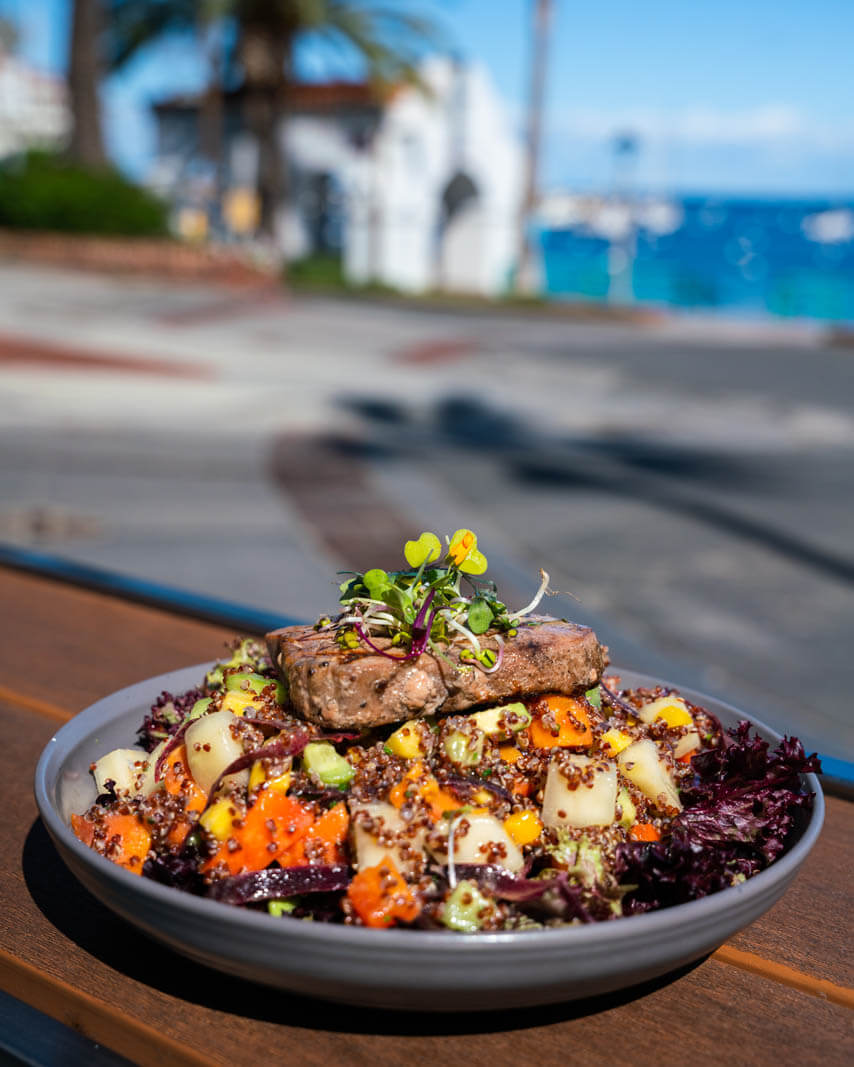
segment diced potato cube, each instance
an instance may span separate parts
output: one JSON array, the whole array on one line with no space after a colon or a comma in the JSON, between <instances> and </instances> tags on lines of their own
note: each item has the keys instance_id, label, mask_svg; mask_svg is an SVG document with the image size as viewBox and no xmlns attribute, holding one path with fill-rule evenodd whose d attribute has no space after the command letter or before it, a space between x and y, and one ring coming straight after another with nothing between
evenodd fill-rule
<instances>
[{"instance_id":1,"label":"diced potato cube","mask_svg":"<svg viewBox=\"0 0 854 1067\"><path fill-rule=\"evenodd\" d=\"M682 736L674 748L674 754L676 758L680 758L700 748L701 743L699 734L694 730Z\"/></svg>"},{"instance_id":2,"label":"diced potato cube","mask_svg":"<svg viewBox=\"0 0 854 1067\"><path fill-rule=\"evenodd\" d=\"M356 859L355 865L358 871L381 863L385 855L390 855L400 870L405 873L411 865L412 859L423 852L424 829L414 831L392 804L380 801L355 803L350 801L352 841ZM373 826L369 831L366 825L368 820L359 814L365 812Z\"/></svg>"},{"instance_id":3,"label":"diced potato cube","mask_svg":"<svg viewBox=\"0 0 854 1067\"><path fill-rule=\"evenodd\" d=\"M675 785L668 770L661 760L655 744L650 738L635 742L619 754L617 758L621 773L630 781L663 813L677 813L682 810L682 805Z\"/></svg>"},{"instance_id":4,"label":"diced potato cube","mask_svg":"<svg viewBox=\"0 0 854 1067\"><path fill-rule=\"evenodd\" d=\"M189 768L193 778L202 790L208 794L224 770L243 754L243 746L232 730L233 725L239 720L231 713L225 709L201 717L188 728L185 739ZM237 784L248 785L249 771L245 770L231 776Z\"/></svg>"},{"instance_id":5,"label":"diced potato cube","mask_svg":"<svg viewBox=\"0 0 854 1067\"><path fill-rule=\"evenodd\" d=\"M165 772L165 763L161 771L161 780L155 781L155 773L158 762L167 746L171 742L171 738L167 738L159 743L156 747L147 757L147 766L139 785L139 793L143 796L149 796L157 789L162 788L163 782L162 776Z\"/></svg>"},{"instance_id":6,"label":"diced potato cube","mask_svg":"<svg viewBox=\"0 0 854 1067\"><path fill-rule=\"evenodd\" d=\"M454 862L462 864L497 864L515 873L524 867L524 859L520 850L500 821L492 814L471 812L461 815L450 821L454 828L453 853ZM449 856L449 826L438 826L430 836L430 849L436 859L447 864Z\"/></svg>"},{"instance_id":7,"label":"diced potato cube","mask_svg":"<svg viewBox=\"0 0 854 1067\"><path fill-rule=\"evenodd\" d=\"M115 792L120 795L135 795L139 794L152 757L141 749L116 749L106 754L96 761L92 770L99 795L106 792L108 782L112 782Z\"/></svg>"},{"instance_id":8,"label":"diced potato cube","mask_svg":"<svg viewBox=\"0 0 854 1067\"><path fill-rule=\"evenodd\" d=\"M571 826L575 827L608 826L614 822L616 813L617 779L616 766L611 761L573 754L570 765L591 780L580 782L577 788L572 788L560 769L560 761L552 760L547 774L542 811L544 823L548 826Z\"/></svg>"}]
</instances>

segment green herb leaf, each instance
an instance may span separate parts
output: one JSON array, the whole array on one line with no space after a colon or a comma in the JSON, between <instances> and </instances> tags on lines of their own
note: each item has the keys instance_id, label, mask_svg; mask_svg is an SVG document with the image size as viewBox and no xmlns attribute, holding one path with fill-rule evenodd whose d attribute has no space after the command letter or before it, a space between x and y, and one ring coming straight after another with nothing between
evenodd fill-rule
<instances>
[{"instance_id":1,"label":"green herb leaf","mask_svg":"<svg viewBox=\"0 0 854 1067\"><path fill-rule=\"evenodd\" d=\"M389 607L404 621L408 623L414 622L417 612L412 600L411 592L402 589L396 585L390 585L383 590L382 598Z\"/></svg>"},{"instance_id":2,"label":"green herb leaf","mask_svg":"<svg viewBox=\"0 0 854 1067\"><path fill-rule=\"evenodd\" d=\"M384 570L377 568L366 571L363 577L363 582L371 598L379 600L384 600L384 594L391 584L388 574Z\"/></svg>"},{"instance_id":3,"label":"green herb leaf","mask_svg":"<svg viewBox=\"0 0 854 1067\"><path fill-rule=\"evenodd\" d=\"M487 602L481 598L477 598L473 602L468 612L467 621L468 627L476 636L485 633L489 628L493 619L493 611Z\"/></svg>"}]
</instances>

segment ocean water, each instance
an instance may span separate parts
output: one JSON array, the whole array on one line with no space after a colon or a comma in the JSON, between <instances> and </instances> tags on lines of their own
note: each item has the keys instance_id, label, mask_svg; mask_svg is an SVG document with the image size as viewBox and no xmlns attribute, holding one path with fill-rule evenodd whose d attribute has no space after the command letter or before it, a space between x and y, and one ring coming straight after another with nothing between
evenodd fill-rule
<instances>
[{"instance_id":1,"label":"ocean water","mask_svg":"<svg viewBox=\"0 0 854 1067\"><path fill-rule=\"evenodd\" d=\"M715 310L743 316L777 316L854 323L854 202L715 199L694 197L663 202L589 206L564 225L540 228L540 237L546 292L554 298L582 297L596 300L691 309Z\"/></svg>"}]
</instances>

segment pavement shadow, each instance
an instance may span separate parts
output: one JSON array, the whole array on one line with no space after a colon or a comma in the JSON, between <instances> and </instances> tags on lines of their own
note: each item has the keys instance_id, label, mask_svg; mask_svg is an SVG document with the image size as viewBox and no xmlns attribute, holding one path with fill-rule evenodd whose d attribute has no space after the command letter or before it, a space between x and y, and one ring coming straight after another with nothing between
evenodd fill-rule
<instances>
[{"instance_id":1,"label":"pavement shadow","mask_svg":"<svg viewBox=\"0 0 854 1067\"><path fill-rule=\"evenodd\" d=\"M152 940L100 904L66 869L40 819L34 820L23 847L22 866L27 889L39 910L58 931L100 962L130 979L183 1001L222 1013L295 1028L343 1033L401 1036L449 1036L513 1031L540 1027L601 1013L646 996L679 980L702 962L694 963L654 980L613 993L546 1007L490 1012L436 1013L379 1010L335 1004L272 989L203 967Z\"/></svg>"},{"instance_id":2,"label":"pavement shadow","mask_svg":"<svg viewBox=\"0 0 854 1067\"><path fill-rule=\"evenodd\" d=\"M790 534L773 523L747 514L725 501L727 492L749 492L753 499L792 492L793 486L787 463L774 456L757 453L743 455L703 446L656 440L620 433L563 436L554 434L509 411L502 410L471 394L449 394L420 416L402 403L354 396L339 397L339 406L363 419L364 435L359 442L336 441L332 447L381 462L384 458L436 454L442 449L457 449L476 455L488 455L519 483L561 491L590 490L631 499L702 522L740 540L757 545L833 579L854 583L854 561Z\"/></svg>"}]
</instances>

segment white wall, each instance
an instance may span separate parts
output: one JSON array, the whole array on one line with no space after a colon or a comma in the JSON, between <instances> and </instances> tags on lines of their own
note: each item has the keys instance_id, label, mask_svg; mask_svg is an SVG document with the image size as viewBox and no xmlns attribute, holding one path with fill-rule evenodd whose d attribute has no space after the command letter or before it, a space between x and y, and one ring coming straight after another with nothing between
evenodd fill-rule
<instances>
[{"instance_id":1,"label":"white wall","mask_svg":"<svg viewBox=\"0 0 854 1067\"><path fill-rule=\"evenodd\" d=\"M63 82L30 68L17 58L0 50L0 158L30 147L59 147L70 131L70 119Z\"/></svg>"},{"instance_id":2,"label":"white wall","mask_svg":"<svg viewBox=\"0 0 854 1067\"><path fill-rule=\"evenodd\" d=\"M446 288L494 296L505 288L513 265L521 197L522 158L520 145L509 131L506 115L484 69L478 66L457 70L449 59L437 58L426 63L422 74L430 89L428 96L415 89L402 89L389 105L369 154L351 163L347 176L348 206L344 263L346 275L356 282L375 280L413 293L435 288L441 279ZM468 205L440 237L442 195L449 181L460 168L470 176L479 192L478 202Z\"/></svg>"}]
</instances>

